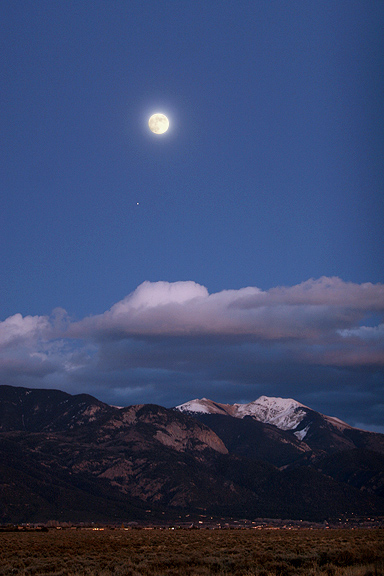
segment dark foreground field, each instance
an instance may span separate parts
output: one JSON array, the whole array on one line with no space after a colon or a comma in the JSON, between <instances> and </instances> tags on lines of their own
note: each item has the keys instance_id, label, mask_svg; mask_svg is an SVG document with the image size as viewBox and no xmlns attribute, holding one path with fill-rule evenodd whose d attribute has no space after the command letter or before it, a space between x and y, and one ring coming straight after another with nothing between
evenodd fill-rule
<instances>
[{"instance_id":1,"label":"dark foreground field","mask_svg":"<svg viewBox=\"0 0 384 576\"><path fill-rule=\"evenodd\" d=\"M384 530L273 530L111 530L99 531L77 530L51 530L47 532L4 532L0 534L0 575L88 576L203 576L207 575L288 576L333 576L384 576Z\"/></svg>"}]
</instances>

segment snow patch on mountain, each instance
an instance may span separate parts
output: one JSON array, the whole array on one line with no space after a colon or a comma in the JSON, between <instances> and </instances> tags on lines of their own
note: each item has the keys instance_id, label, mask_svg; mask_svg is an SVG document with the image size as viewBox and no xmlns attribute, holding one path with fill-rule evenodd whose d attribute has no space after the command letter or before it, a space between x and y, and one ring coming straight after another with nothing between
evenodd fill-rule
<instances>
[{"instance_id":1,"label":"snow patch on mountain","mask_svg":"<svg viewBox=\"0 0 384 576\"><path fill-rule=\"evenodd\" d=\"M295 429L305 416L307 407L292 399L288 399L262 396L253 402L245 404L235 404L233 405L217 403L205 398L201 399L195 399L179 406L175 408L181 412L215 414L223 414L230 415L237 418L243 418L247 415L261 422L272 424L283 430L290 430Z\"/></svg>"},{"instance_id":2,"label":"snow patch on mountain","mask_svg":"<svg viewBox=\"0 0 384 576\"><path fill-rule=\"evenodd\" d=\"M289 399L261 396L255 401L248 404L235 404L237 409L238 417L243 417L249 415L262 422L274 425L283 430L288 430L295 429L302 420L306 413L303 409L305 406L293 399Z\"/></svg>"},{"instance_id":3,"label":"snow patch on mountain","mask_svg":"<svg viewBox=\"0 0 384 576\"><path fill-rule=\"evenodd\" d=\"M309 425L304 428L304 429L294 432L294 435L301 441L304 439L307 434L310 427Z\"/></svg>"}]
</instances>

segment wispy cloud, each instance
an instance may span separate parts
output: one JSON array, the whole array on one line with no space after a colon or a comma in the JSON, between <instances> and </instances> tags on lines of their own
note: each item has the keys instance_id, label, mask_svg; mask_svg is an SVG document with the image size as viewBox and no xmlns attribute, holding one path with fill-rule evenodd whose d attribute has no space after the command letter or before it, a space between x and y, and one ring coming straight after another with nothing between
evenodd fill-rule
<instances>
[{"instance_id":1,"label":"wispy cloud","mask_svg":"<svg viewBox=\"0 0 384 576\"><path fill-rule=\"evenodd\" d=\"M327 405L322 392L338 388L340 405L342 395L364 394L366 398L384 400L384 332L382 323L384 314L384 286L380 284L359 284L347 283L338 278L321 278L290 287L278 287L265 291L252 287L209 294L206 288L194 282L144 282L136 290L103 314L84 318L78 322L71 321L63 310L57 310L49 317L14 315L0 323L0 383L6 383L47 387L55 386L72 391L87 391L107 401L129 403L151 401L171 405L201 394L228 401L251 399L262 393L295 396L304 402L308 396L321 398L322 405ZM374 314L376 325L365 325L365 320ZM356 402L356 413L353 417L361 422L361 410Z\"/></svg>"}]
</instances>

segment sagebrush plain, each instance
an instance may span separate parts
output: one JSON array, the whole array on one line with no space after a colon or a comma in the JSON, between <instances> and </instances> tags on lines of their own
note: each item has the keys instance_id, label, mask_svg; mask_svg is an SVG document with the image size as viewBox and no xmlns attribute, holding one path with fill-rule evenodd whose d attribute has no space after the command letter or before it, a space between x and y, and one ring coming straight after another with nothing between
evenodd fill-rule
<instances>
[{"instance_id":1,"label":"sagebrush plain","mask_svg":"<svg viewBox=\"0 0 384 576\"><path fill-rule=\"evenodd\" d=\"M186 530L124 530L120 529L99 531L89 530L52 530L45 532L4 532L0 534L0 576L16 575L27 576L204 576L212 575L271 576L384 576L384 530L377 529L337 530Z\"/></svg>"}]
</instances>

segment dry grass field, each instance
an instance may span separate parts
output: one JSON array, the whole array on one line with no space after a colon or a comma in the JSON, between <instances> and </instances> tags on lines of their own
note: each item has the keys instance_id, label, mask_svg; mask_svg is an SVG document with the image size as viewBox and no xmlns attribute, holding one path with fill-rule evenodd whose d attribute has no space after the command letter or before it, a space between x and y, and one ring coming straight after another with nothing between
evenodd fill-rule
<instances>
[{"instance_id":1,"label":"dry grass field","mask_svg":"<svg viewBox=\"0 0 384 576\"><path fill-rule=\"evenodd\" d=\"M204 576L210 575L265 576L384 576L384 530L247 530L106 530L102 531L82 530L52 530L45 532L0 532L0 576L16 575L29 576Z\"/></svg>"}]
</instances>

